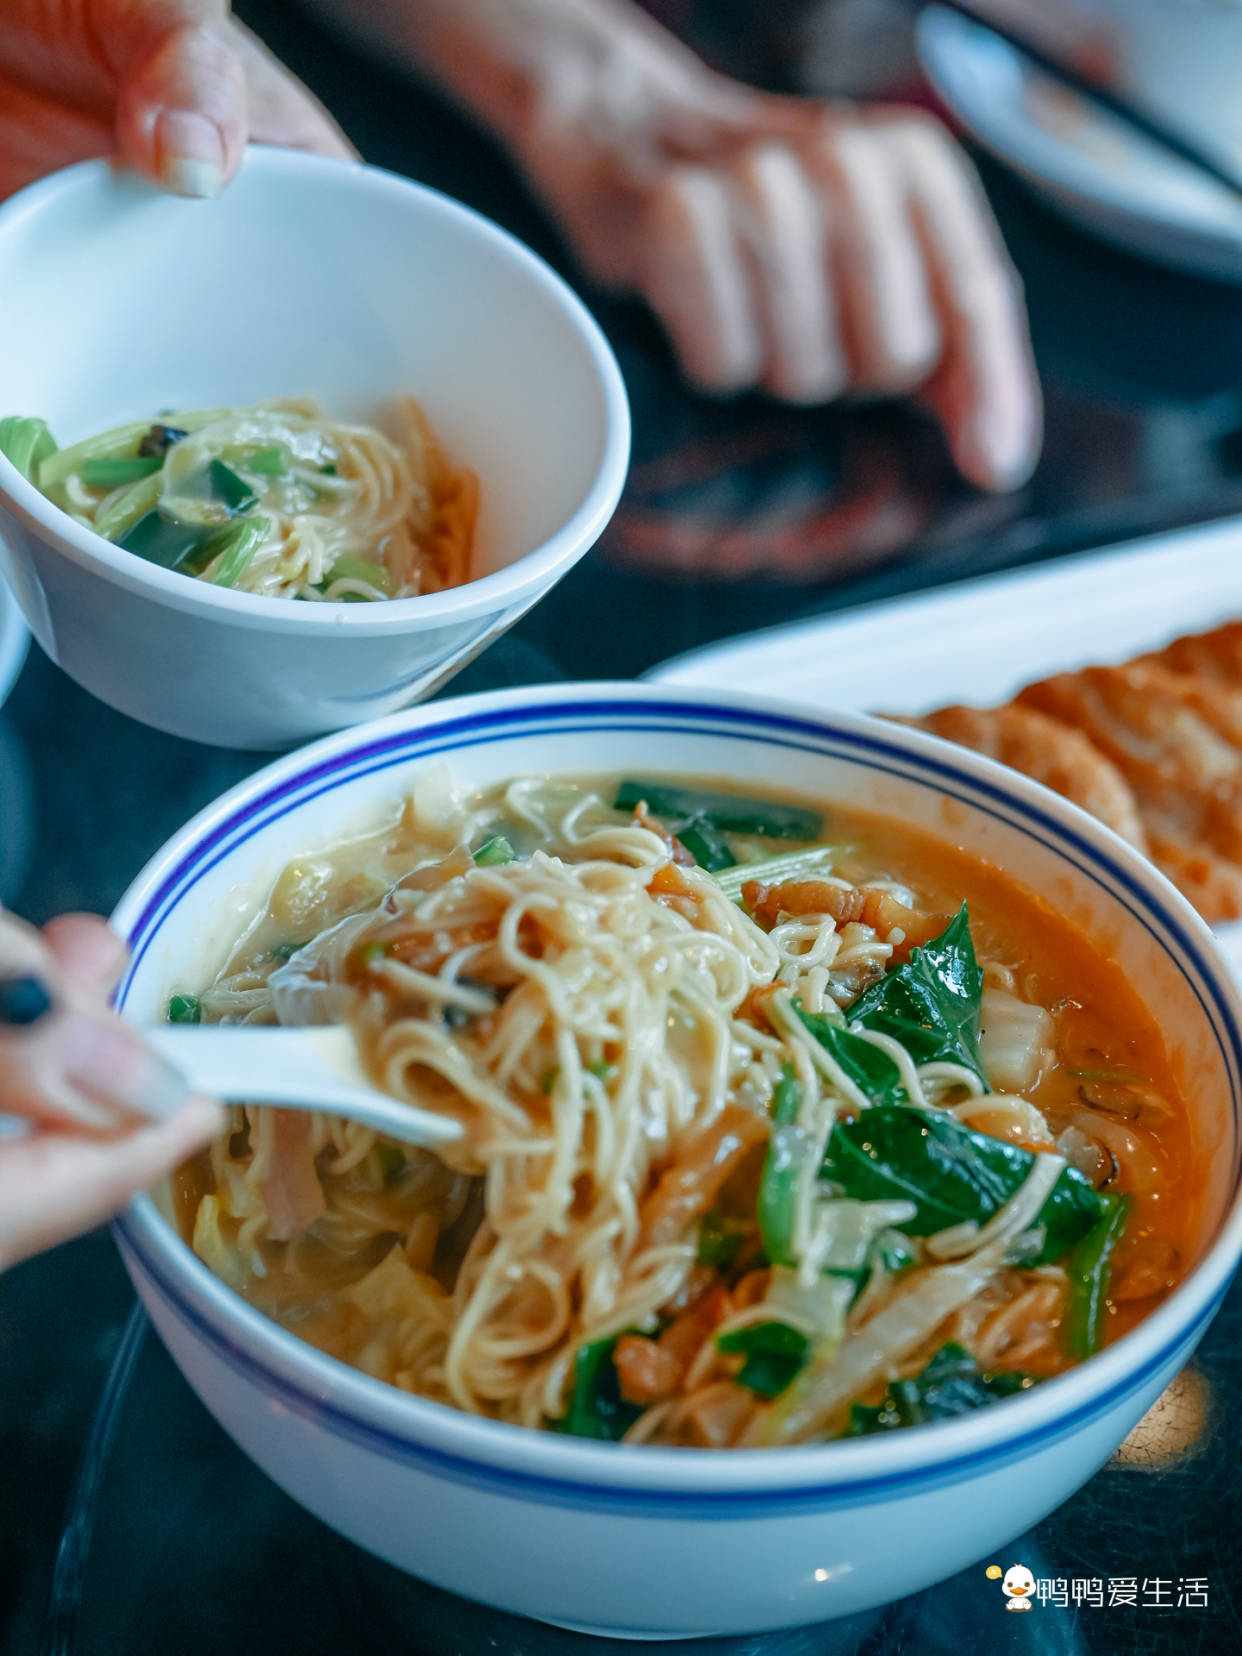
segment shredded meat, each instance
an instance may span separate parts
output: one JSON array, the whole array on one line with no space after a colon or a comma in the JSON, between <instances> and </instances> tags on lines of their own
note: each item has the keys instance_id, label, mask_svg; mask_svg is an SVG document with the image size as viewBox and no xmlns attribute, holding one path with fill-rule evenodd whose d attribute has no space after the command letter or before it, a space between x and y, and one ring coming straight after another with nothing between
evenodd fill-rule
<instances>
[{"instance_id":1,"label":"shredded meat","mask_svg":"<svg viewBox=\"0 0 1242 1656\"><path fill-rule=\"evenodd\" d=\"M1119 1302L1143 1299L1165 1291L1177 1281L1181 1264L1179 1251L1167 1239L1157 1236L1144 1236L1138 1238L1126 1248L1113 1274L1109 1292L1112 1299Z\"/></svg>"},{"instance_id":2,"label":"shredded meat","mask_svg":"<svg viewBox=\"0 0 1242 1656\"><path fill-rule=\"evenodd\" d=\"M668 1398L678 1391L696 1354L723 1318L729 1307L729 1293L723 1284L718 1283L678 1317L656 1338L624 1334L617 1343L613 1356L622 1395L628 1401L646 1405Z\"/></svg>"},{"instance_id":3,"label":"shredded meat","mask_svg":"<svg viewBox=\"0 0 1242 1656\"><path fill-rule=\"evenodd\" d=\"M738 1104L727 1105L709 1127L684 1145L677 1160L661 1174L655 1188L643 1204L640 1247L660 1247L675 1242L712 1207L721 1188L752 1147L766 1139L769 1127L766 1118Z\"/></svg>"},{"instance_id":4,"label":"shredded meat","mask_svg":"<svg viewBox=\"0 0 1242 1656\"><path fill-rule=\"evenodd\" d=\"M633 826L645 829L655 834L663 840L668 849L672 862L684 866L694 866L696 861L694 857L674 833L665 826L658 818L651 815L644 799L638 803L633 815Z\"/></svg>"},{"instance_id":5,"label":"shredded meat","mask_svg":"<svg viewBox=\"0 0 1242 1656\"><path fill-rule=\"evenodd\" d=\"M743 901L758 924L771 931L783 918L822 914L831 916L840 926L852 922L864 923L882 936L899 927L905 934L906 946L926 942L943 930L946 917L923 915L905 905L888 892L872 887L843 888L823 880L810 879L771 884L753 880L743 883Z\"/></svg>"},{"instance_id":6,"label":"shredded meat","mask_svg":"<svg viewBox=\"0 0 1242 1656\"><path fill-rule=\"evenodd\" d=\"M673 862L668 862L657 867L650 880L647 888L654 900L668 906L682 908L687 903L698 907L698 895Z\"/></svg>"},{"instance_id":7,"label":"shredded meat","mask_svg":"<svg viewBox=\"0 0 1242 1656\"><path fill-rule=\"evenodd\" d=\"M268 1214L270 1233L276 1241L289 1241L305 1233L326 1211L326 1204L310 1145L310 1118L305 1112L275 1108L270 1111L270 1148L259 1182Z\"/></svg>"}]
</instances>

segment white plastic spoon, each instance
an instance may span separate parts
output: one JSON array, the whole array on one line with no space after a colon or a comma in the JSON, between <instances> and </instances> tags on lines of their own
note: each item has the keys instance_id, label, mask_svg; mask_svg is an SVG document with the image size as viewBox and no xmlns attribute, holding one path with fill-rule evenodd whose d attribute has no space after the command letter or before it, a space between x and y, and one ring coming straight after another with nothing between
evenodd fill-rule
<instances>
[{"instance_id":1,"label":"white plastic spoon","mask_svg":"<svg viewBox=\"0 0 1242 1656\"><path fill-rule=\"evenodd\" d=\"M362 1123L399 1141L431 1148L457 1140L463 1135L460 1124L395 1098L376 1089L360 1063L354 1038L347 1027L288 1028L279 1026L159 1025L143 1027L143 1036L159 1055L179 1070L193 1090L226 1102L253 1102L326 1113Z\"/></svg>"}]
</instances>

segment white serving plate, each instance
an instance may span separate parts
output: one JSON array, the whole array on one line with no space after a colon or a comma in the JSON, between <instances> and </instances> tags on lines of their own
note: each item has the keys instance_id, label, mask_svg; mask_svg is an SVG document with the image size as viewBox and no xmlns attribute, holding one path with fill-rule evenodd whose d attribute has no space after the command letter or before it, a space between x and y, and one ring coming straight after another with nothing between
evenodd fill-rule
<instances>
[{"instance_id":1,"label":"white serving plate","mask_svg":"<svg viewBox=\"0 0 1242 1656\"><path fill-rule=\"evenodd\" d=\"M1021 175L1050 202L1082 226L1129 251L1162 264L1235 283L1242 282L1242 206L1228 191L1106 112L1049 78L990 28L935 5L921 13L915 28L920 61L938 96L976 141Z\"/></svg>"},{"instance_id":2,"label":"white serving plate","mask_svg":"<svg viewBox=\"0 0 1242 1656\"><path fill-rule=\"evenodd\" d=\"M764 630L678 656L647 673L647 678L688 688L727 688L797 700L809 707L918 714L955 701L990 706L1004 701L1033 679L1095 663L1121 662L1183 634L1199 632L1242 615L1242 520L1233 519L954 585ZM1217 935L1236 975L1242 982L1242 922L1218 928Z\"/></svg>"}]
</instances>

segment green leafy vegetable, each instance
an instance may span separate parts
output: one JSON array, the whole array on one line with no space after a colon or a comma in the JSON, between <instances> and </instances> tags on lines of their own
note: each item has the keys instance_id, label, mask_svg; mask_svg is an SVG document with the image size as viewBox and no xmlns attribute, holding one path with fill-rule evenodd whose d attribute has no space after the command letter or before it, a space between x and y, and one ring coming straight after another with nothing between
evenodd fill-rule
<instances>
[{"instance_id":1,"label":"green leafy vegetable","mask_svg":"<svg viewBox=\"0 0 1242 1656\"><path fill-rule=\"evenodd\" d=\"M214 584L226 587L234 587L246 571L269 529L269 519L261 516L253 516L231 525L217 540L213 538L205 547L212 557L220 557L219 567L212 579Z\"/></svg>"},{"instance_id":2,"label":"green leafy vegetable","mask_svg":"<svg viewBox=\"0 0 1242 1656\"><path fill-rule=\"evenodd\" d=\"M389 943L380 939L370 939L357 946L355 953L359 965L368 969L387 957L389 950Z\"/></svg>"},{"instance_id":3,"label":"green leafy vegetable","mask_svg":"<svg viewBox=\"0 0 1242 1656\"><path fill-rule=\"evenodd\" d=\"M292 941L281 941L271 947L268 952L271 957L282 962L286 962L305 945L301 943Z\"/></svg>"},{"instance_id":4,"label":"green leafy vegetable","mask_svg":"<svg viewBox=\"0 0 1242 1656\"><path fill-rule=\"evenodd\" d=\"M341 554L327 571L326 586L340 580L352 580L364 582L377 588L387 595L391 595L392 585L388 570L382 566L357 557L351 554Z\"/></svg>"},{"instance_id":5,"label":"green leafy vegetable","mask_svg":"<svg viewBox=\"0 0 1242 1656\"><path fill-rule=\"evenodd\" d=\"M36 417L10 415L0 420L0 450L28 481L37 481L37 474L42 463L57 452L57 445L45 421Z\"/></svg>"},{"instance_id":6,"label":"green leafy vegetable","mask_svg":"<svg viewBox=\"0 0 1242 1656\"><path fill-rule=\"evenodd\" d=\"M1130 1204L1128 1196L1103 1193L1098 1196L1102 1211L1094 1225L1072 1250L1065 1263L1069 1282L1068 1350L1075 1359L1085 1358L1099 1349L1102 1339L1113 1252L1128 1219Z\"/></svg>"},{"instance_id":7,"label":"green leafy vegetable","mask_svg":"<svg viewBox=\"0 0 1242 1656\"><path fill-rule=\"evenodd\" d=\"M677 825L674 830L684 847L690 852L698 866L709 872L715 873L733 866L736 860L718 828L706 817L698 816L685 823Z\"/></svg>"},{"instance_id":8,"label":"green leafy vegetable","mask_svg":"<svg viewBox=\"0 0 1242 1656\"><path fill-rule=\"evenodd\" d=\"M969 926L966 904L936 939L912 950L908 961L888 971L883 978L850 1005L847 1016L867 1028L892 1036L905 1047L916 1064L945 1060L969 1067L988 1086L978 1053L982 972L977 963Z\"/></svg>"},{"instance_id":9,"label":"green leafy vegetable","mask_svg":"<svg viewBox=\"0 0 1242 1656\"><path fill-rule=\"evenodd\" d=\"M1035 1154L1011 1143L971 1131L948 1114L898 1105L869 1108L853 1121L835 1125L821 1171L849 1196L862 1200L901 1199L915 1203L916 1217L894 1228L912 1235L925 1236L967 1221L983 1224L1017 1192L1035 1166ZM1044 1226L1044 1243L1031 1263L1042 1264L1058 1259L1094 1227L1103 1210L1103 1200L1078 1170L1064 1167L1033 1224Z\"/></svg>"},{"instance_id":10,"label":"green leafy vegetable","mask_svg":"<svg viewBox=\"0 0 1242 1656\"><path fill-rule=\"evenodd\" d=\"M613 1358L617 1339L613 1338L584 1344L575 1353L573 1386L566 1414L558 1424L560 1430L573 1435L599 1440L618 1441L643 1411L641 1406L626 1402L621 1396L619 1382Z\"/></svg>"},{"instance_id":11,"label":"green leafy vegetable","mask_svg":"<svg viewBox=\"0 0 1242 1656\"><path fill-rule=\"evenodd\" d=\"M620 784L614 802L616 810L631 810L645 800L650 810L663 818L689 821L702 817L719 829L737 833L800 840L814 839L823 831L822 813L804 808L719 792L687 788L661 781L627 779Z\"/></svg>"},{"instance_id":12,"label":"green leafy vegetable","mask_svg":"<svg viewBox=\"0 0 1242 1656\"><path fill-rule=\"evenodd\" d=\"M276 476L285 475L288 470L288 458L284 446L276 445L260 449L247 455L238 462L252 473L261 476Z\"/></svg>"},{"instance_id":13,"label":"green leafy vegetable","mask_svg":"<svg viewBox=\"0 0 1242 1656\"><path fill-rule=\"evenodd\" d=\"M617 1066L603 1059L598 1059L588 1063L586 1067L589 1072L599 1080L606 1082L616 1074Z\"/></svg>"},{"instance_id":14,"label":"green leafy vegetable","mask_svg":"<svg viewBox=\"0 0 1242 1656\"><path fill-rule=\"evenodd\" d=\"M908 1096L900 1078L900 1072L893 1058L881 1048L841 1024L822 1015L808 1013L798 1004L794 1004L797 1015L817 1041L836 1061L873 1104L889 1104L907 1100Z\"/></svg>"},{"instance_id":15,"label":"green leafy vegetable","mask_svg":"<svg viewBox=\"0 0 1242 1656\"><path fill-rule=\"evenodd\" d=\"M246 512L257 503L257 497L253 489L240 475L218 458L212 458L208 464L207 473L210 491L213 497L221 502L232 516Z\"/></svg>"},{"instance_id":16,"label":"green leafy vegetable","mask_svg":"<svg viewBox=\"0 0 1242 1656\"><path fill-rule=\"evenodd\" d=\"M158 470L115 490L100 503L95 513L93 524L95 532L119 545L122 536L146 514L157 507L161 497L163 482L162 471Z\"/></svg>"},{"instance_id":17,"label":"green leafy vegetable","mask_svg":"<svg viewBox=\"0 0 1242 1656\"><path fill-rule=\"evenodd\" d=\"M164 464L159 456L133 456L103 457L83 460L80 470L81 480L89 487L96 488L113 489L159 472Z\"/></svg>"},{"instance_id":18,"label":"green leafy vegetable","mask_svg":"<svg viewBox=\"0 0 1242 1656\"><path fill-rule=\"evenodd\" d=\"M164 568L179 569L207 548L218 530L210 527L185 523L156 507L143 514L115 541L119 546Z\"/></svg>"},{"instance_id":19,"label":"green leafy vegetable","mask_svg":"<svg viewBox=\"0 0 1242 1656\"><path fill-rule=\"evenodd\" d=\"M797 1153L802 1146L777 1130L795 1126L802 1102L801 1088L792 1065L786 1061L782 1066L774 1091L771 1114L774 1131L761 1174L757 1206L757 1216L762 1243L769 1263L793 1267L796 1263L792 1248L796 1188L802 1163Z\"/></svg>"},{"instance_id":20,"label":"green leafy vegetable","mask_svg":"<svg viewBox=\"0 0 1242 1656\"><path fill-rule=\"evenodd\" d=\"M892 1382L883 1401L877 1407L854 1403L845 1436L869 1435L884 1430L952 1418L995 1400L1012 1395L1034 1383L1031 1378L1015 1372L980 1372L973 1357L958 1344L947 1343L933 1356L918 1376Z\"/></svg>"},{"instance_id":21,"label":"green leafy vegetable","mask_svg":"<svg viewBox=\"0 0 1242 1656\"><path fill-rule=\"evenodd\" d=\"M176 994L171 997L168 1004L166 1018L169 1023L196 1024L201 1023L201 1003L198 996L185 994Z\"/></svg>"},{"instance_id":22,"label":"green leafy vegetable","mask_svg":"<svg viewBox=\"0 0 1242 1656\"><path fill-rule=\"evenodd\" d=\"M399 1146L378 1140L373 1148L386 1184L402 1174L408 1165L404 1152Z\"/></svg>"},{"instance_id":23,"label":"green leafy vegetable","mask_svg":"<svg viewBox=\"0 0 1242 1656\"><path fill-rule=\"evenodd\" d=\"M716 1343L719 1351L726 1354L743 1354L746 1360L735 1378L737 1384L766 1397L776 1397L790 1384L807 1361L810 1343L805 1335L783 1323L772 1321L749 1325L718 1337Z\"/></svg>"},{"instance_id":24,"label":"green leafy vegetable","mask_svg":"<svg viewBox=\"0 0 1242 1656\"><path fill-rule=\"evenodd\" d=\"M501 866L516 860L516 854L508 839L498 834L490 837L473 853L473 861L480 866Z\"/></svg>"},{"instance_id":25,"label":"green leafy vegetable","mask_svg":"<svg viewBox=\"0 0 1242 1656\"><path fill-rule=\"evenodd\" d=\"M45 492L57 483L62 483L88 459L137 454L144 438L156 429L148 419L112 428L57 451L41 461L38 470L38 485ZM174 430L182 434L192 430L197 430L226 416L231 410L219 408L170 415L165 431Z\"/></svg>"},{"instance_id":26,"label":"green leafy vegetable","mask_svg":"<svg viewBox=\"0 0 1242 1656\"><path fill-rule=\"evenodd\" d=\"M896 1274L916 1263L916 1256L913 1250L903 1239L899 1232L891 1230L876 1237L872 1246L872 1266L889 1273Z\"/></svg>"}]
</instances>

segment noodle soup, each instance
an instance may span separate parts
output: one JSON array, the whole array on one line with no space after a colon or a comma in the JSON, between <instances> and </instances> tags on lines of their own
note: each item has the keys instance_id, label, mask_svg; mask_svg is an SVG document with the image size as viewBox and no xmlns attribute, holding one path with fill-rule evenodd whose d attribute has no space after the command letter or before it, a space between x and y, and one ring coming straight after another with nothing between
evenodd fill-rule
<instances>
[{"instance_id":1,"label":"noodle soup","mask_svg":"<svg viewBox=\"0 0 1242 1656\"><path fill-rule=\"evenodd\" d=\"M1190 1201L1199 1154L1156 1027L1114 965L1060 915L991 868L897 824L846 811L641 778L602 783L526 778L469 799L436 769L424 772L400 817L376 833L291 862L214 984L170 1000L172 1019L351 1023L377 1083L462 1121L465 1139L434 1156L323 1116L238 1107L227 1135L177 1177L178 1216L199 1257L253 1304L324 1351L406 1390L492 1418L600 1439L716 1447L809 1443L941 1419L1020 1391L1088 1356L1159 1302L1189 1263Z\"/></svg>"},{"instance_id":2,"label":"noodle soup","mask_svg":"<svg viewBox=\"0 0 1242 1656\"><path fill-rule=\"evenodd\" d=\"M313 398L276 399L250 406L190 411L120 426L60 450L43 420L13 416L0 420L0 449L51 501L79 523L129 552L193 578L257 595L313 601L375 601L443 590L466 582L479 498L475 475L447 460L418 402L404 396L390 410L397 440L374 428L326 418Z\"/></svg>"}]
</instances>

